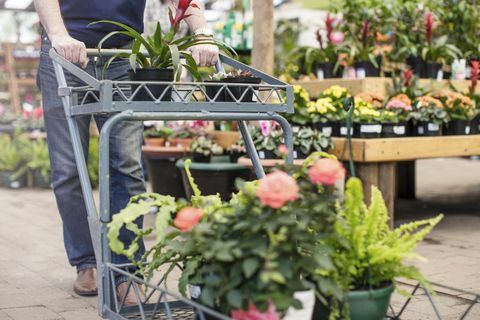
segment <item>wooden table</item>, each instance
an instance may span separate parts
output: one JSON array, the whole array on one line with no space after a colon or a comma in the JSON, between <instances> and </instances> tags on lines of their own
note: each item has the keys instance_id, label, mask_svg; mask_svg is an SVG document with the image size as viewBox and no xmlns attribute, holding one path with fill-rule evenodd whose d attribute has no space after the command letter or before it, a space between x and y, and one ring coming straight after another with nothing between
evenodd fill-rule
<instances>
[{"instance_id":1,"label":"wooden table","mask_svg":"<svg viewBox=\"0 0 480 320\"><path fill-rule=\"evenodd\" d=\"M362 179L366 199L370 199L372 185L377 186L383 194L389 210L391 223L393 223L394 212L396 196L396 188L397 182L396 167L399 162L430 158L451 157L459 157L480 155L480 135L474 135L470 136L417 137L381 139L352 139L352 143L353 159L355 163L357 176ZM340 159L349 160L349 156L348 147L344 149L346 142L346 138L333 138L333 142L336 148L330 152L335 155Z\"/></svg>"}]
</instances>

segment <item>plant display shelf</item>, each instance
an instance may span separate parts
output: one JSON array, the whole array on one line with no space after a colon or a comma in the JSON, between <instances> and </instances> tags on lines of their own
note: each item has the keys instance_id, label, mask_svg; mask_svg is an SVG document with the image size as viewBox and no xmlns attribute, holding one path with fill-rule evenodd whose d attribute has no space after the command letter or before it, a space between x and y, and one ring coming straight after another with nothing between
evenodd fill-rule
<instances>
[{"instance_id":1,"label":"plant display shelf","mask_svg":"<svg viewBox=\"0 0 480 320\"><path fill-rule=\"evenodd\" d=\"M337 85L346 88L353 96L362 92L370 92L385 97L387 96L387 85L393 85L392 78L374 77L362 79L332 79L318 80L298 81L294 81L292 85L298 85L304 87L309 92L312 97L316 97L325 90L333 85ZM452 86L461 92L468 92L470 84L470 80L443 80L439 81L434 79L419 79L418 83L419 87L429 90L442 89L448 89ZM480 88L477 88L477 93L480 93Z\"/></svg>"},{"instance_id":2,"label":"plant display shelf","mask_svg":"<svg viewBox=\"0 0 480 320\"><path fill-rule=\"evenodd\" d=\"M287 120L278 113L293 112L293 88L279 80L221 54L216 71L223 71L223 65L250 72L255 76L261 78L264 84L243 84L144 82L97 80L75 65L68 62L53 49L48 53L52 59L59 87L58 92L61 98L66 115L88 215L88 219L97 262L100 313L103 318L115 319L195 319L194 310L199 311L198 319L205 319L206 313L218 319L229 319L190 301L174 295L159 287L134 278L125 268L111 263L111 253L107 237L107 225L111 221L110 210L109 141L112 128L125 120L139 121L152 120L163 120L167 121L180 120L222 120L237 121L248 152L254 164L256 176L260 178L264 176L264 171L247 127L247 121L270 120L278 122L283 130L286 145L289 151L287 162L293 162L293 143L292 130ZM99 156L100 166L99 211L96 206L81 145L76 119L77 115L107 114L111 115L100 132ZM132 289L138 294L137 281L146 285L160 293L160 300L152 304L140 304L135 308L123 308L121 302L117 301L113 280L117 273L130 276ZM65 76L65 70L83 82L85 86L77 87L68 86ZM151 101L137 101L141 89L151 97ZM214 97L207 95L207 86L216 86L219 90ZM160 95L155 95L151 88L155 85L165 86ZM121 51L115 50L105 50L100 53L104 56L111 56ZM184 312L186 307L190 311L186 317L177 317L177 312ZM237 87L244 87L242 95L238 97L234 93ZM243 102L246 94L254 96L253 102ZM229 95L232 102L219 101L224 95ZM99 56L98 50L88 50L90 56ZM171 92L172 100L162 101Z\"/></svg>"}]
</instances>

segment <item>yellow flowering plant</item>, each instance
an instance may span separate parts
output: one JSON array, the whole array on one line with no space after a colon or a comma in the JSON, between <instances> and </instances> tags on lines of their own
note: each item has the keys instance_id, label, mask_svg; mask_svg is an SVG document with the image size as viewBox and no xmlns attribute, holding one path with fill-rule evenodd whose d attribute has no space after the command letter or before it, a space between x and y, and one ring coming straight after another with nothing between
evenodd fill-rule
<instances>
[{"instance_id":1,"label":"yellow flowering plant","mask_svg":"<svg viewBox=\"0 0 480 320\"><path fill-rule=\"evenodd\" d=\"M308 111L309 105L311 101L310 95L306 89L300 86L296 85L293 86L294 92L294 114L287 114L286 117L289 122L295 124L300 125L304 125L312 123L312 119Z\"/></svg>"},{"instance_id":2,"label":"yellow flowering plant","mask_svg":"<svg viewBox=\"0 0 480 320\"><path fill-rule=\"evenodd\" d=\"M334 121L337 120L345 120L346 113L343 108L345 99L351 96L351 95L346 88L337 85L333 85L325 90L319 95L319 99L329 99L328 101L335 110L329 108L332 114L330 119ZM327 105L327 100L323 100L320 102L321 106L319 111L317 108L317 112L324 109L323 107Z\"/></svg>"},{"instance_id":3,"label":"yellow flowering plant","mask_svg":"<svg viewBox=\"0 0 480 320\"><path fill-rule=\"evenodd\" d=\"M325 98L320 98L316 101L312 101L308 103L308 108L307 110L310 115L312 119L313 123L333 121L334 120L338 120L337 117L338 110L335 107L331 98L327 97Z\"/></svg>"},{"instance_id":4,"label":"yellow flowering plant","mask_svg":"<svg viewBox=\"0 0 480 320\"><path fill-rule=\"evenodd\" d=\"M361 123L376 123L381 122L381 112L374 108L372 104L363 100L359 98L355 98L355 109L353 114L353 118L354 122Z\"/></svg>"}]
</instances>

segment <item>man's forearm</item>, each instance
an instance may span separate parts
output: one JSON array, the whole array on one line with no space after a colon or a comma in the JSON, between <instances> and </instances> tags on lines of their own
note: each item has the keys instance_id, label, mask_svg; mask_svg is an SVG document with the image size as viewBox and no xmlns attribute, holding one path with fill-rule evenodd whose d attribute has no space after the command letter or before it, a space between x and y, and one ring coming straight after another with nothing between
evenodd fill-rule
<instances>
[{"instance_id":1,"label":"man's forearm","mask_svg":"<svg viewBox=\"0 0 480 320\"><path fill-rule=\"evenodd\" d=\"M65 26L62 18L59 4L59 0L34 0L35 7L38 14L40 18L40 21L50 39L58 36L68 36L68 32Z\"/></svg>"}]
</instances>

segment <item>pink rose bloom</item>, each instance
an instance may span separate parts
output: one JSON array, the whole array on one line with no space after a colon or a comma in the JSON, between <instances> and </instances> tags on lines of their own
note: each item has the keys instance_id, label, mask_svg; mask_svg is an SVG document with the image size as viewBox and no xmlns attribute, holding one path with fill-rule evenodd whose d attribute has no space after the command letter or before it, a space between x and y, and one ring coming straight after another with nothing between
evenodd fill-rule
<instances>
[{"instance_id":1,"label":"pink rose bloom","mask_svg":"<svg viewBox=\"0 0 480 320\"><path fill-rule=\"evenodd\" d=\"M290 176L286 173L282 171L276 171L267 175L259 181L259 186L257 190L257 195L263 205L269 206L275 209L283 207L285 203L296 200L298 196L299 188L295 179Z\"/></svg>"},{"instance_id":2,"label":"pink rose bloom","mask_svg":"<svg viewBox=\"0 0 480 320\"><path fill-rule=\"evenodd\" d=\"M203 210L191 207L185 207L177 213L176 217L174 220L174 225L183 232L188 232L199 223L203 216Z\"/></svg>"},{"instance_id":3,"label":"pink rose bloom","mask_svg":"<svg viewBox=\"0 0 480 320\"><path fill-rule=\"evenodd\" d=\"M345 178L346 171L341 162L335 159L324 158L315 162L310 168L308 172L309 177L312 183L317 184L321 184L329 186L334 185L337 181Z\"/></svg>"},{"instance_id":4,"label":"pink rose bloom","mask_svg":"<svg viewBox=\"0 0 480 320\"><path fill-rule=\"evenodd\" d=\"M279 314L277 314L275 306L271 303L269 303L268 309L263 313L257 309L251 302L249 305L249 309L245 311L246 310L236 310L232 311L232 315L231 315L233 320L280 320Z\"/></svg>"},{"instance_id":5,"label":"pink rose bloom","mask_svg":"<svg viewBox=\"0 0 480 320\"><path fill-rule=\"evenodd\" d=\"M343 43L345 38L345 36L343 32L337 31L335 31L331 33L329 41L334 45L339 45Z\"/></svg>"},{"instance_id":6,"label":"pink rose bloom","mask_svg":"<svg viewBox=\"0 0 480 320\"><path fill-rule=\"evenodd\" d=\"M405 111L412 111L412 106L407 104L400 100L394 99L393 99L389 101L386 107L387 109L392 110L397 110L399 109Z\"/></svg>"}]
</instances>

